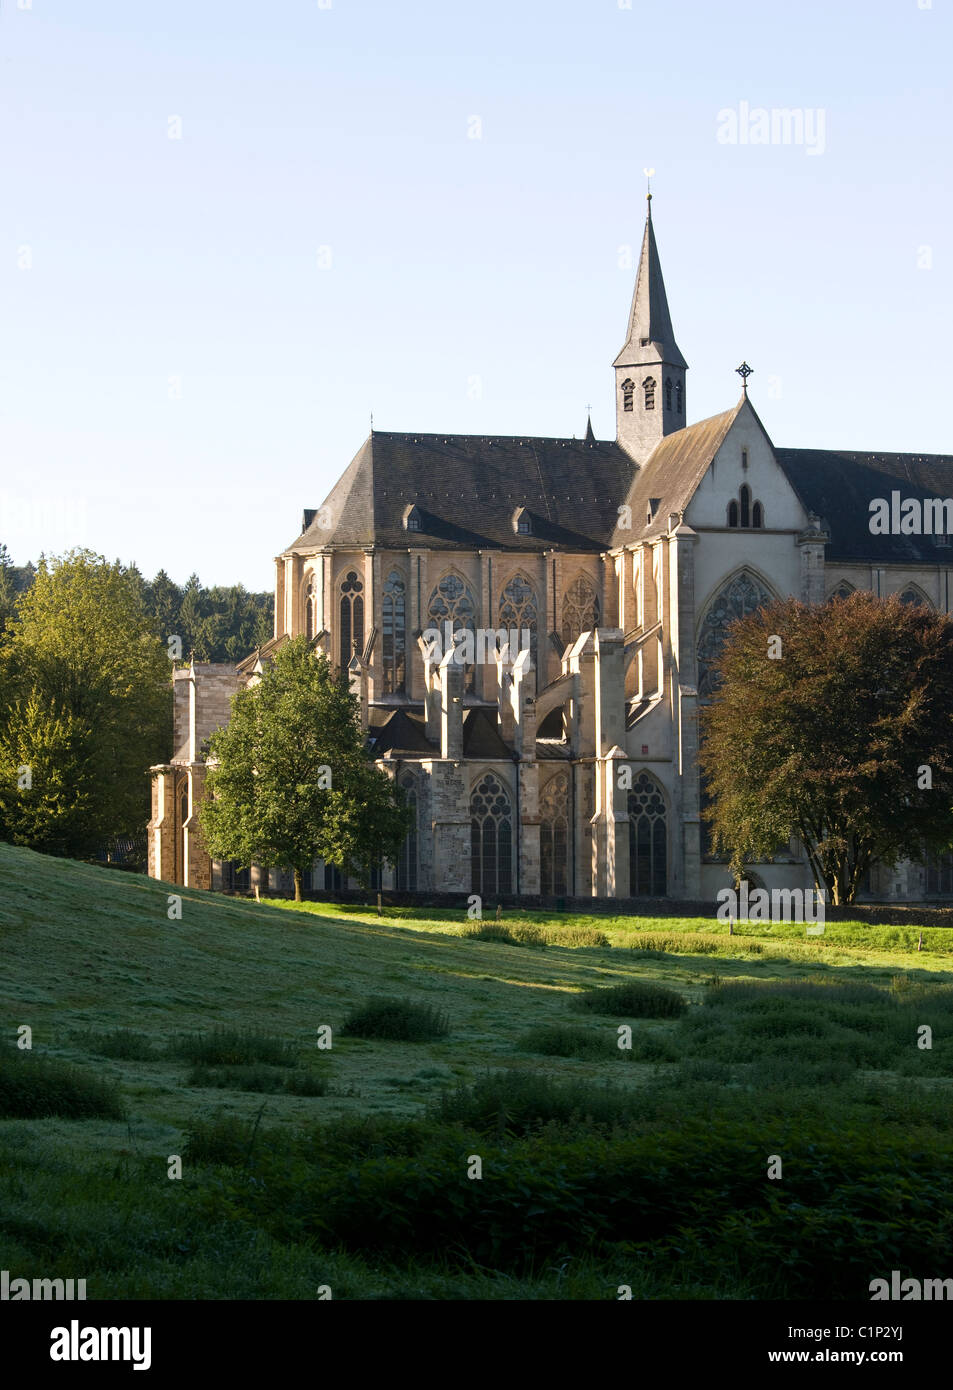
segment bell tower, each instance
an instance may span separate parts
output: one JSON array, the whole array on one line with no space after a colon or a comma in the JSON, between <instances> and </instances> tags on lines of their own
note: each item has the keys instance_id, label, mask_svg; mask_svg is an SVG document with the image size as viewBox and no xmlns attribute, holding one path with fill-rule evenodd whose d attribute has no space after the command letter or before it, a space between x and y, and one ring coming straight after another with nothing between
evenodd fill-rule
<instances>
[{"instance_id":1,"label":"bell tower","mask_svg":"<svg viewBox=\"0 0 953 1390\"><path fill-rule=\"evenodd\" d=\"M675 340L652 222L651 207L652 195L649 191L647 218L630 314L627 341L614 362L616 383L617 441L639 465L643 464L661 439L686 425L686 362Z\"/></svg>"}]
</instances>

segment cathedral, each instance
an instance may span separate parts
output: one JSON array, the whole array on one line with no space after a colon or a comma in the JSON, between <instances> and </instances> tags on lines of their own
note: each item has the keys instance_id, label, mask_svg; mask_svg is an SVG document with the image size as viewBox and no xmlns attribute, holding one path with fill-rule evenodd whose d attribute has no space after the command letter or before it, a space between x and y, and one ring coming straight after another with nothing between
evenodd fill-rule
<instances>
[{"instance_id":1,"label":"cathedral","mask_svg":"<svg viewBox=\"0 0 953 1390\"><path fill-rule=\"evenodd\" d=\"M951 612L951 526L931 534L873 533L869 522L874 498L953 498L953 457L783 448L773 444L747 395L747 365L740 400L716 416L688 424L687 365L673 330L652 219L651 194L624 344L615 358L616 439L556 438L399 433L373 430L320 508L304 510L300 533L276 559L275 636L237 666L193 663L174 674L174 755L153 771L148 872L166 882L215 889L288 891L291 874L209 860L198 827L206 738L229 718L231 695L258 679L280 643L300 633L344 671L360 704L371 758L406 790L417 816L397 864L380 866L378 886L384 890L537 899L714 899L732 881L727 862L709 851L697 760L697 712L712 695L712 671L728 622L779 596L816 604L858 588ZM953 895L953 857L871 870L866 896L898 902ZM770 890L813 886L805 857L794 842L768 862L750 865L749 880ZM305 886L317 892L348 888L337 869L317 862Z\"/></svg>"}]
</instances>

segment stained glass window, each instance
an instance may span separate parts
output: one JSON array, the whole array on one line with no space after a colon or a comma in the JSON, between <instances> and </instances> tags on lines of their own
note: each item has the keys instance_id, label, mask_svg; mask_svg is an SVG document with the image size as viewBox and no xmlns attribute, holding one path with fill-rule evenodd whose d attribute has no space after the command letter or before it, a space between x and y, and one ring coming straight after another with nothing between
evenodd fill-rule
<instances>
[{"instance_id":1,"label":"stained glass window","mask_svg":"<svg viewBox=\"0 0 953 1390\"><path fill-rule=\"evenodd\" d=\"M665 804L660 787L648 774L640 773L628 795L630 874L630 893L634 896L664 897L667 890L667 845Z\"/></svg>"},{"instance_id":2,"label":"stained glass window","mask_svg":"<svg viewBox=\"0 0 953 1390\"><path fill-rule=\"evenodd\" d=\"M472 891L482 897L512 893L513 831L511 805L506 791L494 775L487 773L472 792L470 802L471 826L471 877Z\"/></svg>"},{"instance_id":3,"label":"stained glass window","mask_svg":"<svg viewBox=\"0 0 953 1390\"><path fill-rule=\"evenodd\" d=\"M703 621L697 649L698 675L698 694L701 699L710 698L714 693L717 681L711 668L723 648L728 624L755 611L763 605L771 602L771 596L762 584L748 571L742 571L734 576L722 589L709 606Z\"/></svg>"}]
</instances>

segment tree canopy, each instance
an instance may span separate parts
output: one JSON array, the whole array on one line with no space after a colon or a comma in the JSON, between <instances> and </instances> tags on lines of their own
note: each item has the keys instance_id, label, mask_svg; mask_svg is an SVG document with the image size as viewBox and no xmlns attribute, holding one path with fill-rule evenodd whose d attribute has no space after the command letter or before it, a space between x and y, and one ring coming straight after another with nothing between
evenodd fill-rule
<instances>
[{"instance_id":1,"label":"tree canopy","mask_svg":"<svg viewBox=\"0 0 953 1390\"><path fill-rule=\"evenodd\" d=\"M872 861L888 864L950 847L953 837L953 620L929 609L859 591L821 606L807 606L792 598L773 603L731 625L715 671L720 684L712 701L702 712L700 762L712 803L706 812L715 850L729 853L738 874L746 862L769 858L794 835L804 844L817 885L835 903L852 902Z\"/></svg>"},{"instance_id":2,"label":"tree canopy","mask_svg":"<svg viewBox=\"0 0 953 1390\"><path fill-rule=\"evenodd\" d=\"M43 852L86 857L116 837L140 833L148 814L148 768L169 754L171 715L170 661L141 605L136 575L86 550L76 550L61 558L42 560L30 587L19 596L16 610L0 639L0 836Z\"/></svg>"},{"instance_id":3,"label":"tree canopy","mask_svg":"<svg viewBox=\"0 0 953 1390\"><path fill-rule=\"evenodd\" d=\"M178 636L181 640L183 658L191 655L203 662L239 662L272 636L274 602L272 593L251 593L241 585L204 587L195 573L180 588L162 568L151 582L146 580L134 564L124 568L131 588L136 591L154 632L166 647L169 637ZM12 621L20 596L30 589L37 571L33 565L15 566L5 546L0 542L0 632Z\"/></svg>"},{"instance_id":4,"label":"tree canopy","mask_svg":"<svg viewBox=\"0 0 953 1390\"><path fill-rule=\"evenodd\" d=\"M373 867L396 857L411 824L395 784L367 760L358 704L324 656L314 654L304 637L284 643L257 683L235 694L229 725L215 731L210 739L207 793L198 813L206 845L212 857L270 868L290 867L294 871L296 900L301 898L302 877L319 858L354 874L367 887Z\"/></svg>"}]
</instances>

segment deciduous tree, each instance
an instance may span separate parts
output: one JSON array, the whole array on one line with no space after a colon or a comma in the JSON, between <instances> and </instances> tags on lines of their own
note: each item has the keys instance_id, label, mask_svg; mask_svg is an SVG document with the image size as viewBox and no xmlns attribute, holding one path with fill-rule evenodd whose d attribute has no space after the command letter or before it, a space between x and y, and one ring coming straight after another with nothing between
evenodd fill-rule
<instances>
[{"instance_id":1,"label":"deciduous tree","mask_svg":"<svg viewBox=\"0 0 953 1390\"><path fill-rule=\"evenodd\" d=\"M716 850L728 851L738 873L746 862L769 858L793 835L805 846L817 887L826 890L832 903L852 902L872 861L887 864L950 847L953 833L953 620L929 609L859 591L821 606L807 606L792 598L774 603L731 625L716 670L721 683L711 704L702 713L701 765L713 802L706 813Z\"/></svg>"},{"instance_id":2,"label":"deciduous tree","mask_svg":"<svg viewBox=\"0 0 953 1390\"><path fill-rule=\"evenodd\" d=\"M206 844L213 857L269 868L290 867L294 872L296 901L302 898L302 877L318 859L353 870L367 883L368 865L396 856L409 827L397 792L390 780L367 762L357 703L323 656L315 655L303 636L284 643L257 683L234 696L230 722L211 736L206 797L199 812Z\"/></svg>"},{"instance_id":3,"label":"deciduous tree","mask_svg":"<svg viewBox=\"0 0 953 1390\"><path fill-rule=\"evenodd\" d=\"M170 664L142 606L139 576L88 551L77 550L62 558L41 562L32 586L20 596L16 614L0 641L0 835L44 852L86 857L116 837L142 833L148 814L148 768L168 755L171 718Z\"/></svg>"}]
</instances>

